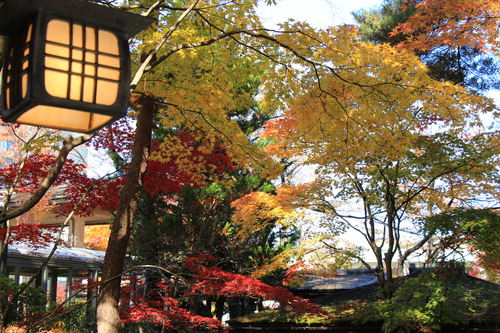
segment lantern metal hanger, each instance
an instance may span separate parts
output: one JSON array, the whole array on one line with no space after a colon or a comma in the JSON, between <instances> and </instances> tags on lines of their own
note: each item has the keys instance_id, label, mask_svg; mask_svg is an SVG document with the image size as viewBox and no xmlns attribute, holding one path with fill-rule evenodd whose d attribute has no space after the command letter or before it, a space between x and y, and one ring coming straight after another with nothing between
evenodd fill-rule
<instances>
[{"instance_id":1,"label":"lantern metal hanger","mask_svg":"<svg viewBox=\"0 0 500 333\"><path fill-rule=\"evenodd\" d=\"M78 0L8 0L0 9L0 35L9 36L10 44L3 68L2 93L2 121L21 123L85 133L90 133L124 116L127 110L130 86L130 57L128 39L152 23L154 19Z\"/></svg>"}]
</instances>

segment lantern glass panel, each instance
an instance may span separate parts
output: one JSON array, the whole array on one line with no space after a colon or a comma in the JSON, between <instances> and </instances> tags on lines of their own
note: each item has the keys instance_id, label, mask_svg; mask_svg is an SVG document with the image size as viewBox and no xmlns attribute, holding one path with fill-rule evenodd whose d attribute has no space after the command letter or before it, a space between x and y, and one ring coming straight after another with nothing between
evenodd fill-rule
<instances>
[{"instance_id":1,"label":"lantern glass panel","mask_svg":"<svg viewBox=\"0 0 500 333\"><path fill-rule=\"evenodd\" d=\"M22 93L21 98L25 98L27 94L28 88L28 74L24 73L26 74L23 74L21 79L22 85Z\"/></svg>"},{"instance_id":2,"label":"lantern glass panel","mask_svg":"<svg viewBox=\"0 0 500 333\"><path fill-rule=\"evenodd\" d=\"M57 125L68 130L80 131L84 128L97 128L102 126L111 120L112 116L109 116L70 109L40 105L39 105L26 112L18 118L19 123L33 124L37 124L38 126L53 127L55 120L57 120Z\"/></svg>"},{"instance_id":3,"label":"lantern glass panel","mask_svg":"<svg viewBox=\"0 0 500 333\"><path fill-rule=\"evenodd\" d=\"M84 45L83 40L83 28L81 25L75 24L74 24L72 28L73 28L72 33L72 43L75 47L79 48L83 48Z\"/></svg>"},{"instance_id":4,"label":"lantern glass panel","mask_svg":"<svg viewBox=\"0 0 500 333\"><path fill-rule=\"evenodd\" d=\"M119 47L118 40L116 37L116 35L108 31L103 30L99 30L99 35L98 48L99 52L104 53L111 54L109 55L119 56Z\"/></svg>"},{"instance_id":5,"label":"lantern glass panel","mask_svg":"<svg viewBox=\"0 0 500 333\"><path fill-rule=\"evenodd\" d=\"M58 19L54 19L49 22L47 26L46 41L53 42L65 45L70 45L71 40L70 38L71 30L71 26L70 22Z\"/></svg>"},{"instance_id":6,"label":"lantern glass panel","mask_svg":"<svg viewBox=\"0 0 500 333\"><path fill-rule=\"evenodd\" d=\"M84 81L83 88L83 101L85 102L92 103L94 99L94 92L95 80L87 77L86 77L82 80Z\"/></svg>"},{"instance_id":7,"label":"lantern glass panel","mask_svg":"<svg viewBox=\"0 0 500 333\"><path fill-rule=\"evenodd\" d=\"M117 101L121 77L121 57L118 38L115 34L109 31L98 29L59 19L52 19L47 25L45 56L45 88L48 94L55 97L68 99L100 105L111 106Z\"/></svg>"},{"instance_id":8,"label":"lantern glass panel","mask_svg":"<svg viewBox=\"0 0 500 333\"><path fill-rule=\"evenodd\" d=\"M154 19L78 0L5 0L0 9L0 34L11 38L10 50L7 54L2 73L2 120L89 133L125 115L128 103L130 75L129 53L127 40L153 22Z\"/></svg>"},{"instance_id":9,"label":"lantern glass panel","mask_svg":"<svg viewBox=\"0 0 500 333\"><path fill-rule=\"evenodd\" d=\"M115 96L118 94L119 86L117 83L109 82L111 81L102 80L98 80L97 83L97 91L96 100L98 104L105 105L113 105L116 99Z\"/></svg>"},{"instance_id":10,"label":"lantern glass panel","mask_svg":"<svg viewBox=\"0 0 500 333\"><path fill-rule=\"evenodd\" d=\"M64 72L60 72L56 71L46 70L45 73L45 85L47 93L54 97L62 98L66 98L68 90L69 84L69 75ZM71 89L78 89L78 87L71 87Z\"/></svg>"}]
</instances>

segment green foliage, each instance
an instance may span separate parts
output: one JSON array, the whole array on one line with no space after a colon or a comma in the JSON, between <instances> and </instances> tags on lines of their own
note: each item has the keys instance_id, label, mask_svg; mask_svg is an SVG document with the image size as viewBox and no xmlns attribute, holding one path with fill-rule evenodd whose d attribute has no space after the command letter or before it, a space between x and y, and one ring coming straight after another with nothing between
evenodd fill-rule
<instances>
[{"instance_id":1,"label":"green foliage","mask_svg":"<svg viewBox=\"0 0 500 333\"><path fill-rule=\"evenodd\" d=\"M471 323L477 324L486 319L485 316L496 301L499 290L498 286L486 284L481 285L475 284L473 278L465 276L460 266L451 266L419 270L408 277L397 279L396 284L397 288L394 297L388 300L369 303L351 302L337 306L334 312L343 318L342 321L361 324L368 323L381 323L385 332L435 332L445 325L461 325Z\"/></svg>"},{"instance_id":2,"label":"green foliage","mask_svg":"<svg viewBox=\"0 0 500 333\"><path fill-rule=\"evenodd\" d=\"M30 286L23 292L19 298L18 311L24 311L24 315L40 314L46 311L47 302L47 298L46 293L42 287L34 287Z\"/></svg>"},{"instance_id":3,"label":"green foliage","mask_svg":"<svg viewBox=\"0 0 500 333\"><path fill-rule=\"evenodd\" d=\"M468 321L466 314L473 312L474 295L475 291L468 291L463 284L465 275L453 270L444 269L423 270L417 276L405 279L398 288L393 299L380 304L380 309L384 319L384 327L391 331L410 332L417 330L421 332L427 332L437 330L443 325L450 324L464 324Z\"/></svg>"},{"instance_id":4,"label":"green foliage","mask_svg":"<svg viewBox=\"0 0 500 333\"><path fill-rule=\"evenodd\" d=\"M88 306L88 304L78 301L59 309L56 313L52 315L53 321L49 322L49 326L59 327L68 332L89 333L97 331L95 309Z\"/></svg>"},{"instance_id":5,"label":"green foliage","mask_svg":"<svg viewBox=\"0 0 500 333\"><path fill-rule=\"evenodd\" d=\"M468 246L468 250L473 252L479 259L478 263L486 272L491 281L498 279L498 269L500 265L500 239L498 233L491 231L500 229L500 215L496 211L489 209L477 209L457 208L427 218L425 222L427 228L435 228L441 235L445 236L444 241L454 245L455 248L459 248L459 246L464 244Z\"/></svg>"},{"instance_id":6,"label":"green foliage","mask_svg":"<svg viewBox=\"0 0 500 333\"><path fill-rule=\"evenodd\" d=\"M130 249L133 254L145 262L157 263L158 259L166 266L181 264L184 258L202 253L212 255L224 263L226 269L230 271L249 272L262 265L268 263L274 256L292 246L297 240L299 236L298 230L293 228L276 228L273 220L267 226L242 237L241 228L230 220L235 209L231 206L231 202L253 191L264 191L272 193L275 189L273 185L257 175L241 170L228 173L232 178L231 182L225 183L212 182L201 188L185 187L182 192L166 199L162 196L144 196L136 228Z\"/></svg>"},{"instance_id":7,"label":"green foliage","mask_svg":"<svg viewBox=\"0 0 500 333\"><path fill-rule=\"evenodd\" d=\"M457 208L435 215L431 216L426 219L426 224L430 227L436 228L442 234L446 234L453 230L459 231L462 235L467 236L467 240L470 244L478 247L478 250L489 251L494 251L498 246L498 236L490 230L497 230L500 226L500 215L496 212L490 209L477 209Z\"/></svg>"},{"instance_id":8,"label":"green foliage","mask_svg":"<svg viewBox=\"0 0 500 333\"><path fill-rule=\"evenodd\" d=\"M404 1L402 0L385 0L381 6L375 8L358 10L352 13L355 19L360 25L360 33L365 40L380 43L389 43L394 45L406 39L407 36L401 34L393 37L389 36L393 29L395 27L399 24L405 22L415 11L413 7L410 7L405 10L401 10L400 7Z\"/></svg>"},{"instance_id":9,"label":"green foliage","mask_svg":"<svg viewBox=\"0 0 500 333\"><path fill-rule=\"evenodd\" d=\"M38 315L46 312L46 305L47 303L45 291L40 287L33 287L29 286L13 303L11 298L23 285L18 285L11 279L3 275L0 275L0 303L1 311L3 312L8 308L7 316L4 323L8 324L16 321L25 316Z\"/></svg>"},{"instance_id":10,"label":"green foliage","mask_svg":"<svg viewBox=\"0 0 500 333\"><path fill-rule=\"evenodd\" d=\"M275 286L282 286L284 278L285 278L286 274L286 269L282 268L278 268L260 277L259 280L268 285Z\"/></svg>"},{"instance_id":11,"label":"green foliage","mask_svg":"<svg viewBox=\"0 0 500 333\"><path fill-rule=\"evenodd\" d=\"M5 320L5 324L14 324L18 322L26 320L37 327L36 318L45 316L51 312L47 307L47 296L42 287L27 287L21 295L13 302L11 297L24 285L18 285L12 279L0 274L0 304L2 312L9 306ZM58 308L56 312L50 314L47 321L43 321L43 329L58 328L62 328L66 331L71 332L88 333L96 331L96 326L95 309L89 309L87 304L80 302L75 302L64 307Z\"/></svg>"},{"instance_id":12,"label":"green foliage","mask_svg":"<svg viewBox=\"0 0 500 333\"><path fill-rule=\"evenodd\" d=\"M266 323L270 324L277 323L281 324L284 323L291 323L311 325L316 324L329 324L333 322L332 317L325 320L325 316L311 316L310 314L302 315L298 315L294 313L290 312L286 312L279 310L267 310L254 314L248 315L244 317L232 319L230 322L242 324L249 323Z\"/></svg>"}]
</instances>

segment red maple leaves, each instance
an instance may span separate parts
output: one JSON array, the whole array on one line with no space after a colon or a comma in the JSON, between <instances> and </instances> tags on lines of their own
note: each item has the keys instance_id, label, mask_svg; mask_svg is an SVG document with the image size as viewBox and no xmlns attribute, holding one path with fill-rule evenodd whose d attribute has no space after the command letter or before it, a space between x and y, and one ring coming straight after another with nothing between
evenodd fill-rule
<instances>
[{"instance_id":1,"label":"red maple leaves","mask_svg":"<svg viewBox=\"0 0 500 333\"><path fill-rule=\"evenodd\" d=\"M35 250L52 244L54 240L54 236L59 230L59 226L50 226L38 224L28 224L22 223L11 228L11 235L7 244L11 244L16 241L21 241L25 244L27 244ZM0 240L4 240L6 235L7 229L5 228L0 228Z\"/></svg>"},{"instance_id":2,"label":"red maple leaves","mask_svg":"<svg viewBox=\"0 0 500 333\"><path fill-rule=\"evenodd\" d=\"M23 236L18 237L23 227L17 226L19 232L13 233L16 240L31 239L30 244L34 245L38 238L43 245L47 243L45 230L39 229L37 221L43 218L43 214L50 211L63 218L72 212L80 216L91 216L97 207L107 211L116 211L120 196L120 191L126 180L128 155L132 148L134 137L130 119L123 119L101 130L91 142L93 149L105 149L119 155L124 162L118 171L98 179L89 176L87 166L72 159L67 160L50 190L38 206L39 213L29 212L35 215L27 228L33 232L31 236L23 232ZM222 147L212 143L208 144L195 138L195 134L182 131L172 132L165 136L179 145L165 153L165 146L159 141L152 141L152 151L157 157L149 160L143 184L144 191L152 195L178 193L186 186L199 187L203 186L210 174L220 174L233 169L233 163ZM52 167L57 157L51 151L34 149L28 153L28 159L21 159L0 165L0 188L14 188L14 194L9 204L14 206L22 204L29 196L37 191ZM12 155L20 158L20 153ZM185 155L187 151L189 155L187 159Z\"/></svg>"},{"instance_id":3,"label":"red maple leaves","mask_svg":"<svg viewBox=\"0 0 500 333\"><path fill-rule=\"evenodd\" d=\"M299 314L312 314L316 316L329 316L328 313L315 304L293 294L284 288L269 286L249 276L227 272L214 265L215 259L207 254L185 259L183 271L184 281L190 285L183 295L184 299L193 296L203 297L208 296L215 297L252 297L275 301L280 304L281 309ZM182 307L180 301L170 297L170 288L167 281L157 283L154 288L148 288L142 280L131 277L123 290L121 314L122 322L131 322L148 321L165 326L167 328L179 328L200 327L215 331L224 331L228 329L218 319L197 315Z\"/></svg>"}]
</instances>

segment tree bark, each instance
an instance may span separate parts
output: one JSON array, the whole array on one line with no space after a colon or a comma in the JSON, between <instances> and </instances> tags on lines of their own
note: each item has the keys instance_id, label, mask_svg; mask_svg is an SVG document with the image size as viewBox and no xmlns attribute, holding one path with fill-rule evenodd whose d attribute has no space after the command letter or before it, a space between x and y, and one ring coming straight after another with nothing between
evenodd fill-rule
<instances>
[{"instance_id":1,"label":"tree bark","mask_svg":"<svg viewBox=\"0 0 500 333\"><path fill-rule=\"evenodd\" d=\"M120 289L121 275L124 270L124 266L128 244L139 199L143 184L144 176L150 153L151 136L155 109L155 100L149 96L140 96L139 101L139 112L137 120L136 135L133 148L132 157L127 176L126 182L123 188L117 212L114 220L104 261L102 273L103 286L101 287L97 309L97 324L99 333L117 333L121 331L122 327L119 315L118 307L120 296Z\"/></svg>"}]
</instances>

